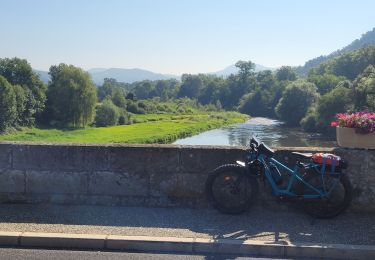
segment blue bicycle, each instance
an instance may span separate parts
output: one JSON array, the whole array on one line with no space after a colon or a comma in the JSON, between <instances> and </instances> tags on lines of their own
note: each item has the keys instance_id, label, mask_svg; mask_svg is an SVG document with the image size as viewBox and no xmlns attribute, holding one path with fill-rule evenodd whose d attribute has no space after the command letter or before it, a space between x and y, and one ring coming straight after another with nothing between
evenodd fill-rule
<instances>
[{"instance_id":1,"label":"blue bicycle","mask_svg":"<svg viewBox=\"0 0 375 260\"><path fill-rule=\"evenodd\" d=\"M300 202L300 207L309 214L318 218L332 218L343 212L350 204L352 197L352 187L348 177L341 171L346 167L346 163L339 157L334 155L322 156L317 161L313 154L309 154L293 152L292 154L297 158L294 170L275 159L275 152L253 136L250 141L250 149L246 152L246 162L239 161L235 164L228 164L220 166L210 173L206 182L206 194L213 207L221 212L229 214L239 214L249 209L256 199L259 189L258 179L268 182L272 189L274 195L280 198L285 198L294 199Z\"/></svg>"}]
</instances>

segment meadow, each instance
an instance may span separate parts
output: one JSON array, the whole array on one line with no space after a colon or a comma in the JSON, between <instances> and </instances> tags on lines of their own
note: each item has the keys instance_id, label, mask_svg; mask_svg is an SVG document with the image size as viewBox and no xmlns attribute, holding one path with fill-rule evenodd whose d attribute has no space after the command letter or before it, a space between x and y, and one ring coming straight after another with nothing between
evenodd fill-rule
<instances>
[{"instance_id":1,"label":"meadow","mask_svg":"<svg viewBox=\"0 0 375 260\"><path fill-rule=\"evenodd\" d=\"M142 144L149 143L171 143L177 139L193 135L207 130L216 128L227 125L244 122L249 116L235 112L210 112L212 113L190 114L155 114L133 115L133 124L107 127L88 127L76 129L37 128L28 128L0 136L0 141L21 141L44 142L51 142L94 143L138 143Z\"/></svg>"}]
</instances>

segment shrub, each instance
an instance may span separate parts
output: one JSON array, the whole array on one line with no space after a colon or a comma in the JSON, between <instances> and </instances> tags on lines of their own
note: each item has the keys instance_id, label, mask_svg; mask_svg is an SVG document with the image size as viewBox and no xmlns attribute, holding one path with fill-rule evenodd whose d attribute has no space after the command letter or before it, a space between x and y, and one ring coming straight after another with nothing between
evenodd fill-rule
<instances>
[{"instance_id":1,"label":"shrub","mask_svg":"<svg viewBox=\"0 0 375 260\"><path fill-rule=\"evenodd\" d=\"M115 106L111 100L107 99L106 98L101 105L97 107L96 114L95 122L96 126L109 126L116 125L119 121L120 114L119 109Z\"/></svg>"}]
</instances>

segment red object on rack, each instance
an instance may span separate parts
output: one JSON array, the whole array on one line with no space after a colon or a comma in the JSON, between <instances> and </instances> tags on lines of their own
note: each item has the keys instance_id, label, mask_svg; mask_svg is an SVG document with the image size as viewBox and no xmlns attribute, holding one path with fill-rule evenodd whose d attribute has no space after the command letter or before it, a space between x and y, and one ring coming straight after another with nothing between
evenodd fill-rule
<instances>
[{"instance_id":1,"label":"red object on rack","mask_svg":"<svg viewBox=\"0 0 375 260\"><path fill-rule=\"evenodd\" d=\"M318 164L322 164L324 163L328 165L332 165L335 164L335 166L341 166L341 164L343 164L341 157L333 154L327 153L316 153L312 155L313 162L314 162Z\"/></svg>"}]
</instances>

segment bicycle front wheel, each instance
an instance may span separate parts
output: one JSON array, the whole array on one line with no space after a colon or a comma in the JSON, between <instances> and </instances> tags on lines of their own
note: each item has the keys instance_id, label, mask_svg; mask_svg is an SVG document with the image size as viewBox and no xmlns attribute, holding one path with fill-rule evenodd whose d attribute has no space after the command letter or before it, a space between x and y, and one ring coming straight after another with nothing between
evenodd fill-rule
<instances>
[{"instance_id":1,"label":"bicycle front wheel","mask_svg":"<svg viewBox=\"0 0 375 260\"><path fill-rule=\"evenodd\" d=\"M247 175L244 167L233 164L227 164L229 165L224 165L217 168L208 176L206 183L206 194L209 201L213 206L216 209L223 213L230 214L239 214L248 210L254 202L258 192L258 181L252 176Z\"/></svg>"}]
</instances>

